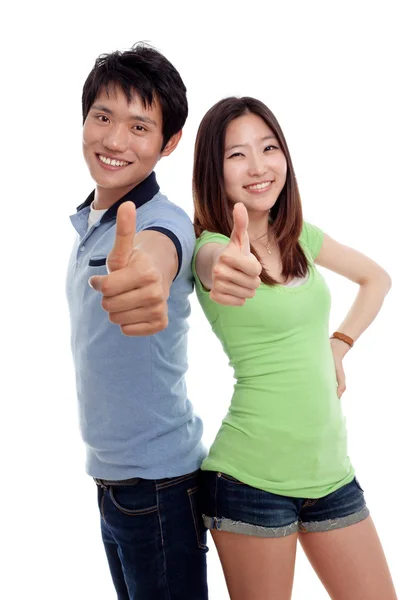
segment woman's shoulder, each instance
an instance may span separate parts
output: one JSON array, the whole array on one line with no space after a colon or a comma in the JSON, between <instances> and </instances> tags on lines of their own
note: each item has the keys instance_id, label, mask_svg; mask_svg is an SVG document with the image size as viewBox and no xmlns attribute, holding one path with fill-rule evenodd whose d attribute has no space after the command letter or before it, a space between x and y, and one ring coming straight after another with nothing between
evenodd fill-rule
<instances>
[{"instance_id":1,"label":"woman's shoulder","mask_svg":"<svg viewBox=\"0 0 400 600\"><path fill-rule=\"evenodd\" d=\"M217 232L213 232L205 230L200 234L196 241L196 251L205 244L210 243L218 243L226 245L229 241L229 237Z\"/></svg>"},{"instance_id":2,"label":"woman's shoulder","mask_svg":"<svg viewBox=\"0 0 400 600\"><path fill-rule=\"evenodd\" d=\"M311 223L307 221L303 221L303 225L299 240L303 247L304 247L310 251L313 260L317 257L322 245L324 233L320 228Z\"/></svg>"}]
</instances>

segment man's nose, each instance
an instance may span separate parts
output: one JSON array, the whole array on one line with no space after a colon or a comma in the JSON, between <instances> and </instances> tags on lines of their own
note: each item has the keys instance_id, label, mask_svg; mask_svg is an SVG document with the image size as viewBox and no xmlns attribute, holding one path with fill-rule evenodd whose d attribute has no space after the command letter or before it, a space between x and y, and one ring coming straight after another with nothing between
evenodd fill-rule
<instances>
[{"instance_id":1,"label":"man's nose","mask_svg":"<svg viewBox=\"0 0 400 600\"><path fill-rule=\"evenodd\" d=\"M103 139L103 145L107 148L115 152L124 152L127 148L128 143L127 138L127 133L122 125L115 125L109 130Z\"/></svg>"}]
</instances>

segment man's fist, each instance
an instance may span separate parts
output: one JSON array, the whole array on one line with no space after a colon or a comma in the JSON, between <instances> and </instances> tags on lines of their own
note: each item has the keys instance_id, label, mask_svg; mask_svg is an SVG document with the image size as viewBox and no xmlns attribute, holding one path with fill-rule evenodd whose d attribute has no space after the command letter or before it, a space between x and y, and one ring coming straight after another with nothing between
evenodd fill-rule
<instances>
[{"instance_id":1,"label":"man's fist","mask_svg":"<svg viewBox=\"0 0 400 600\"><path fill-rule=\"evenodd\" d=\"M221 304L235 306L242 306L248 298L253 298L261 281L259 276L263 267L250 251L250 242L248 232L248 215L245 207L241 202L234 205L233 216L234 224L229 243L219 256L212 272L212 286L209 297L216 302Z\"/></svg>"},{"instance_id":2,"label":"man's fist","mask_svg":"<svg viewBox=\"0 0 400 600\"><path fill-rule=\"evenodd\" d=\"M120 326L123 334L130 336L142 336L154 334L166 328L168 324L167 307L167 298L163 286L162 276L156 267L152 258L148 253L135 246L136 224L136 208L132 202L124 202L119 208L117 213L115 243L107 259L108 276L93 276L89 282L92 287L103 295L102 306L109 314L110 321Z\"/></svg>"}]
</instances>

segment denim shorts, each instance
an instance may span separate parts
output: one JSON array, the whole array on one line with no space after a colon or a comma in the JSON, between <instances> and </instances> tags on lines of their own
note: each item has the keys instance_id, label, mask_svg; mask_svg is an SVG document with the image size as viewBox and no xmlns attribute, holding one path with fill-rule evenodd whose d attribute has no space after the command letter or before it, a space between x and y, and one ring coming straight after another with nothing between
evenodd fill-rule
<instances>
[{"instance_id":1,"label":"denim shorts","mask_svg":"<svg viewBox=\"0 0 400 600\"><path fill-rule=\"evenodd\" d=\"M204 471L202 475L201 510L206 528L261 537L282 537L295 533L324 532L349 526L365 519L369 514L362 489L356 478L336 491L318 499L295 498L275 494L249 486L230 476L220 472Z\"/></svg>"}]
</instances>

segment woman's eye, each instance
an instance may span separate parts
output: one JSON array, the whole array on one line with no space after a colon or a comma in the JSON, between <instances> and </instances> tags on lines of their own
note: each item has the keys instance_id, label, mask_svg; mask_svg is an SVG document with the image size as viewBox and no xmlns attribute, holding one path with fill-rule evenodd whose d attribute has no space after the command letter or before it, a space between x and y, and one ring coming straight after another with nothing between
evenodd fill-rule
<instances>
[{"instance_id":1,"label":"woman's eye","mask_svg":"<svg viewBox=\"0 0 400 600\"><path fill-rule=\"evenodd\" d=\"M270 145L268 146L263 150L266 151L270 151L278 148L276 147L278 146Z\"/></svg>"},{"instance_id":2,"label":"woman's eye","mask_svg":"<svg viewBox=\"0 0 400 600\"><path fill-rule=\"evenodd\" d=\"M243 154L239 152L235 152L237 153L234 153L227 158L231 158L239 156L243 156Z\"/></svg>"}]
</instances>

